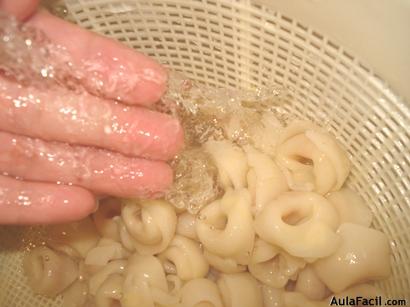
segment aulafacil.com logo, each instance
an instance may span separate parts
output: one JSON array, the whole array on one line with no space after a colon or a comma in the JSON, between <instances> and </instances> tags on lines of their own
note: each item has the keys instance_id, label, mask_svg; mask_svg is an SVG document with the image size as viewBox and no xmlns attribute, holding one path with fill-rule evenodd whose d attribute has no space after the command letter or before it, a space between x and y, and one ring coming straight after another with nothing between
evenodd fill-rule
<instances>
[{"instance_id":1,"label":"aulafacil.com logo","mask_svg":"<svg viewBox=\"0 0 410 307\"><path fill-rule=\"evenodd\" d=\"M347 296L343 297L337 297L333 296L329 302L329 306L407 306L407 303L405 299L384 299L380 296L370 297L360 297L362 296L352 297Z\"/></svg>"}]
</instances>

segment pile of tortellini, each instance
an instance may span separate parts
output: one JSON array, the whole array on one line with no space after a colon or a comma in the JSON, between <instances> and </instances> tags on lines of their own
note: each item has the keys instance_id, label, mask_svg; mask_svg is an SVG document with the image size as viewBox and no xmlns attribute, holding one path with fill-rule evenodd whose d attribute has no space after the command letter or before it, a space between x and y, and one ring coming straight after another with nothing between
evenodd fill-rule
<instances>
[{"instance_id":1,"label":"pile of tortellini","mask_svg":"<svg viewBox=\"0 0 410 307\"><path fill-rule=\"evenodd\" d=\"M218 170L220 182L224 190L223 196L202 208L196 215L175 207L163 200L123 200L108 198L101 201L100 208L93 216L76 223L48 227L48 244L31 250L24 259L24 268L34 292L49 296L63 295L63 307L95 306L152 307L156 306L189 307L328 306L329 297L336 295L350 295L373 296L379 294L379 290L367 282L389 277L390 271L390 254L389 241L383 233L371 228L372 214L359 195L343 186L350 170L350 164L347 154L335 139L322 129L310 123L297 121L287 126L279 135L274 153L261 152L249 145L241 147L227 140L217 141L211 140L203 144L203 150L210 154Z\"/></svg>"}]
</instances>

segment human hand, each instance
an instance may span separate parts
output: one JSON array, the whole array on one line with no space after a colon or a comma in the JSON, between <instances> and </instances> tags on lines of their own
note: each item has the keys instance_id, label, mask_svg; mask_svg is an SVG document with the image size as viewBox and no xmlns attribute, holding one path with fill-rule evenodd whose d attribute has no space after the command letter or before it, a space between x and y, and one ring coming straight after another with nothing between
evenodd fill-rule
<instances>
[{"instance_id":1,"label":"human hand","mask_svg":"<svg viewBox=\"0 0 410 307\"><path fill-rule=\"evenodd\" d=\"M183 145L183 133L179 122L170 116L152 111L144 107L150 106L159 99L166 89L167 74L161 66L149 58L112 40L102 37L59 19L42 10L36 10L37 0L0 0L0 9L12 14L30 26L43 31L52 42L65 48L74 66L82 68L81 82L87 91L77 92L58 87L46 88L20 84L0 73L0 175L0 224L26 224L66 222L82 218L96 209L95 195L111 195L121 197L147 197L157 195L165 190L172 182L172 170L164 161L173 157Z\"/></svg>"}]
</instances>

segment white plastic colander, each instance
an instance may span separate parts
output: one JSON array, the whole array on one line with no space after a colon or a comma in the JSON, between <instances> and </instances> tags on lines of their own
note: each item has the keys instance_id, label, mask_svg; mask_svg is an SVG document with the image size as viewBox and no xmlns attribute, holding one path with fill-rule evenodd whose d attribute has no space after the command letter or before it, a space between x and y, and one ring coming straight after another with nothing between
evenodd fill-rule
<instances>
[{"instance_id":1,"label":"white plastic colander","mask_svg":"<svg viewBox=\"0 0 410 307\"><path fill-rule=\"evenodd\" d=\"M391 59L392 67L376 62L377 56L369 56L369 63L363 58L366 48L362 46L359 57L330 37L342 28L333 27L319 29L298 18L304 12L295 8L296 1L206 0L134 0L130 1L100 0L66 0L69 18L85 28L110 36L155 58L169 67L182 72L189 77L215 87L246 88L267 85L277 85L287 89L285 109L297 117L310 120L321 125L325 123L332 133L337 136L352 157L353 167L348 184L363 196L374 213L374 227L384 232L392 241L392 277L378 284L390 298L410 298L410 122L410 105L402 97L409 99L409 89L404 85L407 81L393 77L405 77L409 67L402 68L398 63L402 58L403 52ZM27 230L7 227L0 231L0 306L11 307L59 306L60 300L49 300L33 294L26 284L20 266L23 253L18 247ZM379 46L391 56L392 46ZM351 35L353 27L346 25L346 33ZM378 49L375 54L384 54Z\"/></svg>"}]
</instances>

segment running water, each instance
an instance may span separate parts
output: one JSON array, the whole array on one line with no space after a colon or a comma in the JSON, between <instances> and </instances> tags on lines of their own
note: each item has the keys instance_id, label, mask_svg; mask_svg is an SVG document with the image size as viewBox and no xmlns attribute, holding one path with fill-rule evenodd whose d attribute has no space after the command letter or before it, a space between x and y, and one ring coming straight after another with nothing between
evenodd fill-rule
<instances>
[{"instance_id":1,"label":"running water","mask_svg":"<svg viewBox=\"0 0 410 307\"><path fill-rule=\"evenodd\" d=\"M63 47L51 43L46 36L42 32L27 26L21 24L14 18L0 11L0 70L4 76L25 85L30 85L42 88L47 88L52 85L54 86L58 85L75 90L79 90L80 85L78 81L74 79L73 65L67 52Z\"/></svg>"},{"instance_id":2,"label":"running water","mask_svg":"<svg viewBox=\"0 0 410 307\"><path fill-rule=\"evenodd\" d=\"M245 90L218 89L195 82L176 72L171 72L169 80L169 90L156 109L176 116L182 123L185 133L185 151L176 157L171 163L175 172L174 184L166 195L166 199L172 203L178 208L186 208L190 213L195 214L204 206L221 196L223 189L218 179L218 171L211 158L201 146L209 140L229 140L240 146L251 145L264 152L274 153L278 134L287 120L286 113L282 108L286 100L286 91L275 86Z\"/></svg>"}]
</instances>

